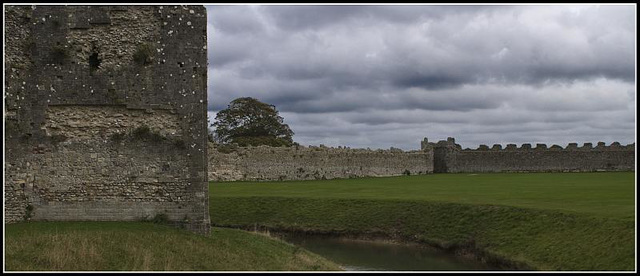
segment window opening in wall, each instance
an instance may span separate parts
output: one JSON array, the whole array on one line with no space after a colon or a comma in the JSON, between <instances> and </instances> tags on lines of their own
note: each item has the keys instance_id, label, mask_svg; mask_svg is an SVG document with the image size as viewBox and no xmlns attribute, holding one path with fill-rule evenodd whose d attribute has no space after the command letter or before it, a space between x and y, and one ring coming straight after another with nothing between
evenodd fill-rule
<instances>
[{"instance_id":1,"label":"window opening in wall","mask_svg":"<svg viewBox=\"0 0 640 276\"><path fill-rule=\"evenodd\" d=\"M98 70L101 63L101 59L99 59L99 56L97 52L95 52L89 57L90 75L93 75L94 71Z\"/></svg>"}]
</instances>

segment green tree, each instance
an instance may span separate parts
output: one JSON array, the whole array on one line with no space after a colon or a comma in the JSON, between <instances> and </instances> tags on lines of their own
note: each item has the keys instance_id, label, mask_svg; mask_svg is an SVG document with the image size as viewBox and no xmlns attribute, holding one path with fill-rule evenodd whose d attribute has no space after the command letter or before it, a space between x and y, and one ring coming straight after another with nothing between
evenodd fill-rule
<instances>
[{"instance_id":1,"label":"green tree","mask_svg":"<svg viewBox=\"0 0 640 276\"><path fill-rule=\"evenodd\" d=\"M236 143L240 146L246 146L250 145L255 146L261 145L278 146L291 146L293 143L292 137L294 133L287 124L283 124L283 118L279 116L275 106L261 102L259 100L249 97L244 97L233 100L227 108L217 113L215 121L211 126L215 127L215 138L219 143L226 144Z\"/></svg>"}]
</instances>

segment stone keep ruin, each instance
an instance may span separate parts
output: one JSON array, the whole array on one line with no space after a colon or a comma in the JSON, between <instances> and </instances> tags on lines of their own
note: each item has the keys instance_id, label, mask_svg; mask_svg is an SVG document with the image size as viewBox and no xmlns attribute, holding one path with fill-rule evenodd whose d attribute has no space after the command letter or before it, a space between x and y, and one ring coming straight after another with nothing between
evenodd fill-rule
<instances>
[{"instance_id":1,"label":"stone keep ruin","mask_svg":"<svg viewBox=\"0 0 640 276\"><path fill-rule=\"evenodd\" d=\"M159 218L199 233L209 233L207 169L207 92L206 8L200 6L5 6L5 187L5 222L58 220L63 221L135 221Z\"/></svg>"}]
</instances>

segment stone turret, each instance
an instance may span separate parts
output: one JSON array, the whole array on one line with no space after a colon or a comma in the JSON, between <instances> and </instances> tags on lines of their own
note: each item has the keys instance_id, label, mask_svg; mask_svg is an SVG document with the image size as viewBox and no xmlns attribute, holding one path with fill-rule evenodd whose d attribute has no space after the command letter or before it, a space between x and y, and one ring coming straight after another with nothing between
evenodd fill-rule
<instances>
[{"instance_id":1,"label":"stone turret","mask_svg":"<svg viewBox=\"0 0 640 276\"><path fill-rule=\"evenodd\" d=\"M461 146L455 143L455 138L451 137L448 137L447 140L442 140L438 141L434 146L434 157L433 161L434 167L434 173L448 172L449 168L455 166L456 160L456 153L462 150Z\"/></svg>"},{"instance_id":2,"label":"stone turret","mask_svg":"<svg viewBox=\"0 0 640 276\"><path fill-rule=\"evenodd\" d=\"M423 137L425 138L421 141L421 150L425 150L432 147L429 142L427 137Z\"/></svg>"}]
</instances>

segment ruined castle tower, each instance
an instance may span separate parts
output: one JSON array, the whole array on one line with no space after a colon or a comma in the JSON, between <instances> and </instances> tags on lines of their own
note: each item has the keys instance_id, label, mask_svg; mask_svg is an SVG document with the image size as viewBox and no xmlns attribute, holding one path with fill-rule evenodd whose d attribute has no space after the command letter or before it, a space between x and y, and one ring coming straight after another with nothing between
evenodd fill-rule
<instances>
[{"instance_id":1,"label":"ruined castle tower","mask_svg":"<svg viewBox=\"0 0 640 276\"><path fill-rule=\"evenodd\" d=\"M201 6L5 6L5 104L4 109L5 131L5 222L58 220L63 221L136 221L161 217L195 232L209 233L207 169L207 84L206 9Z\"/></svg>"}]
</instances>

